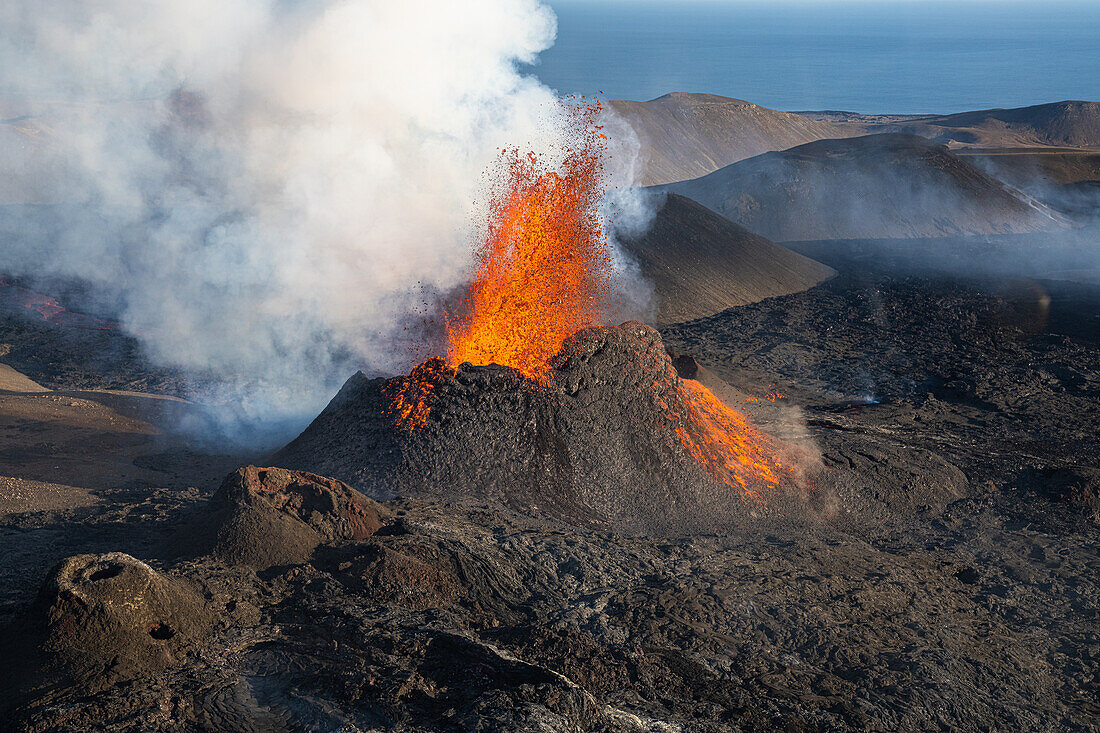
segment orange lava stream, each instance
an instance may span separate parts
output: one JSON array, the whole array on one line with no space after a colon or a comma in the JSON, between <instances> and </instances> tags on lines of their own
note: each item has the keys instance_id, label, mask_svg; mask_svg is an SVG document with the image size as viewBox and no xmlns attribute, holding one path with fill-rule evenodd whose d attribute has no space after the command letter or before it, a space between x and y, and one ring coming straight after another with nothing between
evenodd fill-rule
<instances>
[{"instance_id":1,"label":"orange lava stream","mask_svg":"<svg viewBox=\"0 0 1100 733\"><path fill-rule=\"evenodd\" d=\"M550 170L534 152L522 155L516 150L504 151L505 182L491 199L487 238L478 253L478 274L465 300L462 318L448 318L448 364L455 367L465 362L480 365L493 363L512 367L545 385L550 371L549 360L559 351L565 339L578 330L602 323L611 289L609 248L597 213L602 190L604 138L595 122L601 106L597 104L575 110L571 126L577 134L575 146L567 152L559 170Z\"/></svg>"},{"instance_id":2,"label":"orange lava stream","mask_svg":"<svg viewBox=\"0 0 1100 733\"><path fill-rule=\"evenodd\" d=\"M764 498L760 492L761 488L778 486L780 472L785 470L779 461L777 447L774 440L751 425L741 413L727 406L702 384L685 378L680 384L691 413L686 426L677 428L677 434L689 455L717 479L741 493L746 500L758 501Z\"/></svg>"}]
</instances>

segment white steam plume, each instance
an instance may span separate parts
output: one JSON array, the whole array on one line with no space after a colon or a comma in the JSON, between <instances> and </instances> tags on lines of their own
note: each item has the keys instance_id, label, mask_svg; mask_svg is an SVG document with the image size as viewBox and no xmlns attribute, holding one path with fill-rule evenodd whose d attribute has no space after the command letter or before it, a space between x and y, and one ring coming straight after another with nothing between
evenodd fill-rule
<instances>
[{"instance_id":1,"label":"white steam plume","mask_svg":"<svg viewBox=\"0 0 1100 733\"><path fill-rule=\"evenodd\" d=\"M426 295L451 290L469 274L471 220L483 215L484 172L504 146L561 149L560 104L553 92L516 69L553 43L554 14L535 0L186 0L8 0L0 6L0 120L0 162L11 175L0 190L13 203L49 203L51 222L4 237L0 271L82 277L120 304L119 318L159 363L215 373L225 381L244 420L313 415L353 366L379 371L404 370L412 357L393 342ZM631 153L621 151L612 162L630 167Z\"/></svg>"}]
</instances>

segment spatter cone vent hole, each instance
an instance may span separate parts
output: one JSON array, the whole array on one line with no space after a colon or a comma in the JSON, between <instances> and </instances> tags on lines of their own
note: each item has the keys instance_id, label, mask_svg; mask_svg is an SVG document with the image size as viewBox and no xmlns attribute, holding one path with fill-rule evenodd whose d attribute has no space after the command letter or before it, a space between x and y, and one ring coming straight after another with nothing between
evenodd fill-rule
<instances>
[{"instance_id":1,"label":"spatter cone vent hole","mask_svg":"<svg viewBox=\"0 0 1100 733\"><path fill-rule=\"evenodd\" d=\"M111 565L95 571L88 577L88 582L95 582L116 577L122 573L125 568L121 565Z\"/></svg>"},{"instance_id":2,"label":"spatter cone vent hole","mask_svg":"<svg viewBox=\"0 0 1100 733\"><path fill-rule=\"evenodd\" d=\"M158 623L148 628L147 631L151 638L161 641L165 641L174 637L176 633L168 624Z\"/></svg>"}]
</instances>

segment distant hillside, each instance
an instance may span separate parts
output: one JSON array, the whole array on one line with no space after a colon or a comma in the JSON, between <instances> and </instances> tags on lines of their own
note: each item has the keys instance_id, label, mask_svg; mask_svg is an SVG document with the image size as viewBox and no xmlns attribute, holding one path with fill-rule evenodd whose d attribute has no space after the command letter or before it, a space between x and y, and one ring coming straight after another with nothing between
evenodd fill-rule
<instances>
[{"instance_id":1,"label":"distant hillside","mask_svg":"<svg viewBox=\"0 0 1100 733\"><path fill-rule=\"evenodd\" d=\"M1081 148L1100 147L1100 102L1064 101L1055 103L1019 108L985 110L948 115L928 119L917 125L914 131L944 144L950 139L971 146L991 147L1064 146Z\"/></svg>"},{"instance_id":2,"label":"distant hillside","mask_svg":"<svg viewBox=\"0 0 1100 733\"><path fill-rule=\"evenodd\" d=\"M647 102L613 101L608 105L627 121L641 140L645 158L643 185L666 183L701 176L736 161L769 151L786 149L813 140L863 134L861 128L813 120L801 115L773 110L741 100L706 94L672 93Z\"/></svg>"},{"instance_id":3,"label":"distant hillside","mask_svg":"<svg viewBox=\"0 0 1100 733\"><path fill-rule=\"evenodd\" d=\"M827 123L850 129L861 129L867 133L901 132L921 135L934 141L954 146L978 148L1034 148L1065 147L1081 149L1100 149L1100 102L1063 101L1019 108L981 110L945 115L871 115L833 111L796 113L817 122Z\"/></svg>"},{"instance_id":4,"label":"distant hillside","mask_svg":"<svg viewBox=\"0 0 1100 733\"><path fill-rule=\"evenodd\" d=\"M859 238L929 237L962 234L1019 233L1067 226L1066 220L1059 214L1027 198L952 153L947 148L914 134L882 134L836 140L823 140L741 161L699 178L662 187L694 199L759 234L778 241Z\"/></svg>"},{"instance_id":5,"label":"distant hillside","mask_svg":"<svg viewBox=\"0 0 1100 733\"><path fill-rule=\"evenodd\" d=\"M644 274L654 283L657 300L657 323L680 322L714 314L728 308L805 290L836 274L831 268L787 249L749 231L690 199L669 193L650 229L644 235L623 241L625 248L639 263Z\"/></svg>"},{"instance_id":6,"label":"distant hillside","mask_svg":"<svg viewBox=\"0 0 1100 733\"><path fill-rule=\"evenodd\" d=\"M915 134L954 148L1069 148L1100 151L1100 102L1066 101L1012 109L990 109L946 115L871 115L837 111L791 113L773 110L741 100L707 94L671 93L647 102L613 101L608 104L628 122L643 144L643 186L670 183L702 176L729 164L767 152L783 150L813 141L887 133Z\"/></svg>"}]
</instances>

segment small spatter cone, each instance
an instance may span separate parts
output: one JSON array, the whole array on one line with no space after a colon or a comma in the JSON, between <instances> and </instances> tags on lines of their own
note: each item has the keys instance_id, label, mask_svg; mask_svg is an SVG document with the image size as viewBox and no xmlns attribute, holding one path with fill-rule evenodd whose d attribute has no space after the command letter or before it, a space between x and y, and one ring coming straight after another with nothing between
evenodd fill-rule
<instances>
[{"instance_id":1,"label":"small spatter cone","mask_svg":"<svg viewBox=\"0 0 1100 733\"><path fill-rule=\"evenodd\" d=\"M25 623L26 643L30 647L24 684L77 685L87 691L97 691L120 681L150 674L181 662L210 631L212 618L201 595L185 581L161 573L129 555L115 552L96 555L79 555L65 559L51 570Z\"/></svg>"},{"instance_id":2,"label":"small spatter cone","mask_svg":"<svg viewBox=\"0 0 1100 733\"><path fill-rule=\"evenodd\" d=\"M304 472L283 469L247 466L230 473L202 512L181 529L173 543L179 555L212 555L228 563L246 565L258 570L306 563L316 548L323 543L360 540L371 536L391 520L390 510L340 481Z\"/></svg>"},{"instance_id":3,"label":"small spatter cone","mask_svg":"<svg viewBox=\"0 0 1100 733\"><path fill-rule=\"evenodd\" d=\"M547 514L578 523L649 532L688 531L718 526L764 505L790 481L778 445L696 383L686 383L677 373L655 329L630 321L620 326L584 329L567 340L552 361L546 380L532 380L514 369L497 365L448 367L440 360L430 360L406 377L371 380L357 373L306 431L273 457L276 462L334 476L376 496L402 495L493 498L527 511ZM406 412L402 399L414 395L417 407Z\"/></svg>"}]
</instances>

